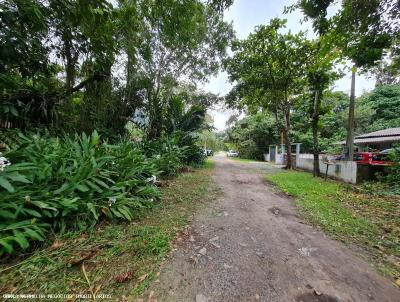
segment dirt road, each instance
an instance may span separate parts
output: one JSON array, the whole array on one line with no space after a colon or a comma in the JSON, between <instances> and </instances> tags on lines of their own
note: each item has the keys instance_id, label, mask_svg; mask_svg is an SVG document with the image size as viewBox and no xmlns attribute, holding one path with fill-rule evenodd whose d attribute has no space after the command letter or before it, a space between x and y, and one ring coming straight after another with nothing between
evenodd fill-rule
<instances>
[{"instance_id":1,"label":"dirt road","mask_svg":"<svg viewBox=\"0 0 400 302\"><path fill-rule=\"evenodd\" d=\"M306 302L357 301L364 302L368 301L389 302L400 301L400 290L389 281L376 273L371 266L339 242L330 239L321 232L305 223L298 214L293 201L271 187L264 180L265 173L273 173L275 168L263 163L240 163L218 154L215 158L216 165L215 180L223 192L223 196L208 208L197 214L184 241L173 253L171 258L163 268L158 280L152 284L150 291L154 291L153 298L159 301L219 301L301 301Z\"/></svg>"}]
</instances>

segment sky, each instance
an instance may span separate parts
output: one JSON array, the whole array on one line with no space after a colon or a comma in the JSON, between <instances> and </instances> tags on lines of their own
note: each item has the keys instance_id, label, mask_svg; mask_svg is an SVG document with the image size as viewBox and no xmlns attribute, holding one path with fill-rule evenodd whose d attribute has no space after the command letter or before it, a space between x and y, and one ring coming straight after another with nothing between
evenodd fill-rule
<instances>
[{"instance_id":1,"label":"sky","mask_svg":"<svg viewBox=\"0 0 400 302\"><path fill-rule=\"evenodd\" d=\"M277 17L287 19L287 28L293 32L303 31L307 30L309 39L314 36L310 22L305 23L301 21L303 17L299 10L287 15L283 14L284 7L293 4L296 0L234 0L234 3L225 13L224 19L229 22L233 22L233 26L237 37L241 39L245 38L254 30L255 26L268 23L270 19ZM229 82L226 72L220 72L217 76L210 79L208 83L204 85L203 89L223 96L229 92L232 86ZM225 124L232 112L226 109L221 105L218 105L215 109L209 111L214 120L214 126L219 132L226 128ZM362 75L358 75L356 82L356 96L360 95L365 91L371 91L374 87L374 80L369 79ZM349 93L350 89L350 73L334 83L334 90L340 90Z\"/></svg>"}]
</instances>

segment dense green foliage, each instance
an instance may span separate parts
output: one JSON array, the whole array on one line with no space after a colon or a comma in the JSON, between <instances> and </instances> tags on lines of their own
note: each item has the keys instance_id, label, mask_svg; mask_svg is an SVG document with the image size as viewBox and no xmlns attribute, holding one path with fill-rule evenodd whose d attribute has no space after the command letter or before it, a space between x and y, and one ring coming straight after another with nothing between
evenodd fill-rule
<instances>
[{"instance_id":1,"label":"dense green foliage","mask_svg":"<svg viewBox=\"0 0 400 302\"><path fill-rule=\"evenodd\" d=\"M357 135L384 129L398 127L400 126L399 114L400 102L400 85L384 85L382 86L377 86L373 91L363 94L356 100L355 115L355 132ZM340 147L335 147L333 143L345 140L348 115L348 96L342 92L333 92L327 91L324 95L321 105L321 115L319 123L320 152L327 152L340 153ZM302 143L302 150L305 152L312 152L312 135L310 127L310 121L311 117L307 114L306 102L300 102L292 113L293 127L292 135L294 141Z\"/></svg>"},{"instance_id":2,"label":"dense green foliage","mask_svg":"<svg viewBox=\"0 0 400 302\"><path fill-rule=\"evenodd\" d=\"M13 286L15 294L25 291L34 294L42 295L58 293L68 293L72 294L87 293L89 285L83 281L84 277L82 273L80 260L90 251L96 251L94 257L84 263L88 277L94 287L101 285L101 291L111 295L110 301L115 301L124 295L132 298L141 297L152 281L157 279L157 273L164 258L168 256L177 237L177 230L185 232L193 214L197 210L214 201L221 192L213 181L212 162L207 162L206 166L191 173L184 173L169 182L169 185L162 188L162 201L149 210L144 211L140 218L133 223L112 223L104 222L93 230L84 232L71 232L64 234L56 234L55 239L33 253L26 251L27 257L16 263L5 261L0 262L0 292L7 292L10 286ZM132 272L133 278L126 282L120 283L113 281L120 276L124 276L128 272ZM96 301L101 298L97 294Z\"/></svg>"},{"instance_id":3,"label":"dense green foliage","mask_svg":"<svg viewBox=\"0 0 400 302\"><path fill-rule=\"evenodd\" d=\"M388 128L399 127L400 123L399 117L400 99L400 85L385 85L378 86L372 91L364 94L357 99L355 111L355 132L357 135ZM348 96L343 92L338 91L334 92L330 91L326 91L321 101L320 117L318 125L319 137L319 151L338 154L342 151L340 146L334 144L335 142L344 141L346 138L346 132L348 117ZM313 142L311 122L310 102L300 100L295 106L291 113L291 118L293 126L291 132L292 141L302 143L301 150L305 153L312 153L313 149ZM249 137L254 137L253 134L247 134L248 128L241 129L240 125L242 120L234 124L229 132L229 142L247 142ZM269 126L271 132L266 131L264 138L266 144L273 144L280 143L277 134L276 125L274 124ZM265 128L265 124L257 118L260 114L247 116L243 121L247 121L251 120L254 123L252 127L258 132ZM262 147L258 149L258 158L269 149ZM243 147L247 144L242 144L242 155L248 154L249 150ZM245 157L254 158L257 157L247 155Z\"/></svg>"},{"instance_id":4,"label":"dense green foliage","mask_svg":"<svg viewBox=\"0 0 400 302\"><path fill-rule=\"evenodd\" d=\"M263 113L257 113L257 114L246 117L237 122L231 128L227 130L227 140L233 143L242 158L264 160L263 154L268 153L269 145L276 143L277 139L275 120L271 115Z\"/></svg>"},{"instance_id":5,"label":"dense green foliage","mask_svg":"<svg viewBox=\"0 0 400 302\"><path fill-rule=\"evenodd\" d=\"M369 121L367 130L368 132L373 131L389 128L398 127L400 126L400 85L383 85L381 86L377 86L372 92L365 95L360 98L360 107L367 108L371 108L372 114Z\"/></svg>"},{"instance_id":6,"label":"dense green foliage","mask_svg":"<svg viewBox=\"0 0 400 302\"><path fill-rule=\"evenodd\" d=\"M124 133L127 120L132 120L154 139L162 136L167 127L164 117L176 95L181 95L183 83L190 79L192 86L186 90L193 92L189 98L201 98L198 93L194 96L196 81L202 81L209 75L217 72L232 34L231 26L223 21L222 9L231 1L207 1L193 0L177 1L129 0L111 1L103 0L83 1L61 0L52 1L30 0L7 0L0 3L1 52L0 67L0 127L26 129L39 126L51 126L55 130L73 133L83 131L87 133L97 130L100 134L115 138ZM210 105L203 101L202 106Z\"/></svg>"},{"instance_id":7,"label":"dense green foliage","mask_svg":"<svg viewBox=\"0 0 400 302\"><path fill-rule=\"evenodd\" d=\"M155 177L175 175L181 166L186 163L190 154L187 147L180 147L176 139L159 141L151 143L135 143L125 140L112 144L102 141L96 131L91 135L52 137L45 134L24 135L20 134L13 148L4 155L12 164L0 172L0 215L2 219L0 227L0 254L6 252L11 253L18 246L25 250L29 245L29 241L44 240L46 231L61 231L76 229L84 229L93 225L101 218L131 220L139 214L143 208L151 207L155 199L159 197L159 191L155 186Z\"/></svg>"},{"instance_id":8,"label":"dense green foliage","mask_svg":"<svg viewBox=\"0 0 400 302\"><path fill-rule=\"evenodd\" d=\"M89 228L102 218L132 220L143 208L150 207L159 193L153 182L156 176L167 177L177 175L184 165L201 165L205 157L198 141L201 132L208 127L205 118L207 108L218 100L216 96L198 90L196 85L218 71L233 33L231 26L223 20L223 10L233 2L229 0L186 0L182 1L126 0L113 1L103 0L78 1L72 0L8 0L0 2L0 151L7 150L1 159L0 184L0 254L13 252L18 247L26 250L31 242L44 240L47 232Z\"/></svg>"},{"instance_id":9,"label":"dense green foliage","mask_svg":"<svg viewBox=\"0 0 400 302\"><path fill-rule=\"evenodd\" d=\"M211 149L213 152L217 152L222 150L226 150L227 148L224 142L224 139L223 134L225 133L216 133L212 131L208 130L204 130L199 134L198 141L200 146L206 149Z\"/></svg>"},{"instance_id":10,"label":"dense green foliage","mask_svg":"<svg viewBox=\"0 0 400 302\"><path fill-rule=\"evenodd\" d=\"M385 179L387 183L391 186L392 191L399 193L400 193L400 145L397 145L392 151L389 155L390 160L394 161L394 165L390 167L390 171L391 173L385 176Z\"/></svg>"}]
</instances>

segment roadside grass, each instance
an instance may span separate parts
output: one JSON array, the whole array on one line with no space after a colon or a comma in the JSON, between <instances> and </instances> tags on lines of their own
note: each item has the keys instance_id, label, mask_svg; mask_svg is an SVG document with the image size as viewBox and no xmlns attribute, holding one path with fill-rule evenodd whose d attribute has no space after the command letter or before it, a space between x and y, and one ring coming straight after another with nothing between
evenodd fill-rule
<instances>
[{"instance_id":1,"label":"roadside grass","mask_svg":"<svg viewBox=\"0 0 400 302\"><path fill-rule=\"evenodd\" d=\"M168 255L176 234L185 228L197 208L213 200L219 195L220 191L212 181L212 175L213 162L208 160L203 168L197 169L193 172L182 174L170 182L168 186L162 188L162 198L152 210L148 210L141 218L134 222L128 223L102 223L93 231L85 233L69 233L59 237L45 248L38 250L24 260L11 263L4 263L0 265L0 294L73 294L102 294L111 295L110 301L121 301L125 298L133 298L141 295L155 277L161 263ZM52 299L40 299L45 302Z\"/></svg>"},{"instance_id":2,"label":"roadside grass","mask_svg":"<svg viewBox=\"0 0 400 302\"><path fill-rule=\"evenodd\" d=\"M319 227L332 237L352 246L360 247L367 252L368 258L381 273L396 279L400 278L400 197L371 195L364 193L356 187L331 180L326 181L321 178L313 178L310 173L294 171L281 171L266 176L268 180L274 183L283 191L289 195L293 196L300 211L310 223Z\"/></svg>"}]
</instances>

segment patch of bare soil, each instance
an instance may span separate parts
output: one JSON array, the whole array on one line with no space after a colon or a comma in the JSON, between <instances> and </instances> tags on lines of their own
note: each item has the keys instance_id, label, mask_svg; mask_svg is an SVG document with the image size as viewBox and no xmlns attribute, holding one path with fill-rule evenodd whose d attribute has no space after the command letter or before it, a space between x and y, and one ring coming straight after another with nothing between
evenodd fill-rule
<instances>
[{"instance_id":1,"label":"patch of bare soil","mask_svg":"<svg viewBox=\"0 0 400 302\"><path fill-rule=\"evenodd\" d=\"M151 287L143 300L158 301L192 301L201 302L242 301L321 302L360 301L395 302L400 300L400 290L389 280L376 273L373 268L356 254L341 243L328 238L325 234L309 225L300 218L292 200L288 196L277 194L264 180L265 173L274 173L274 168L266 164L251 165L234 161L221 156L216 156L215 180L224 192L224 196L196 215L190 228L186 233L180 235L170 259L162 269L159 278ZM255 166L259 172L254 174Z\"/></svg>"}]
</instances>

